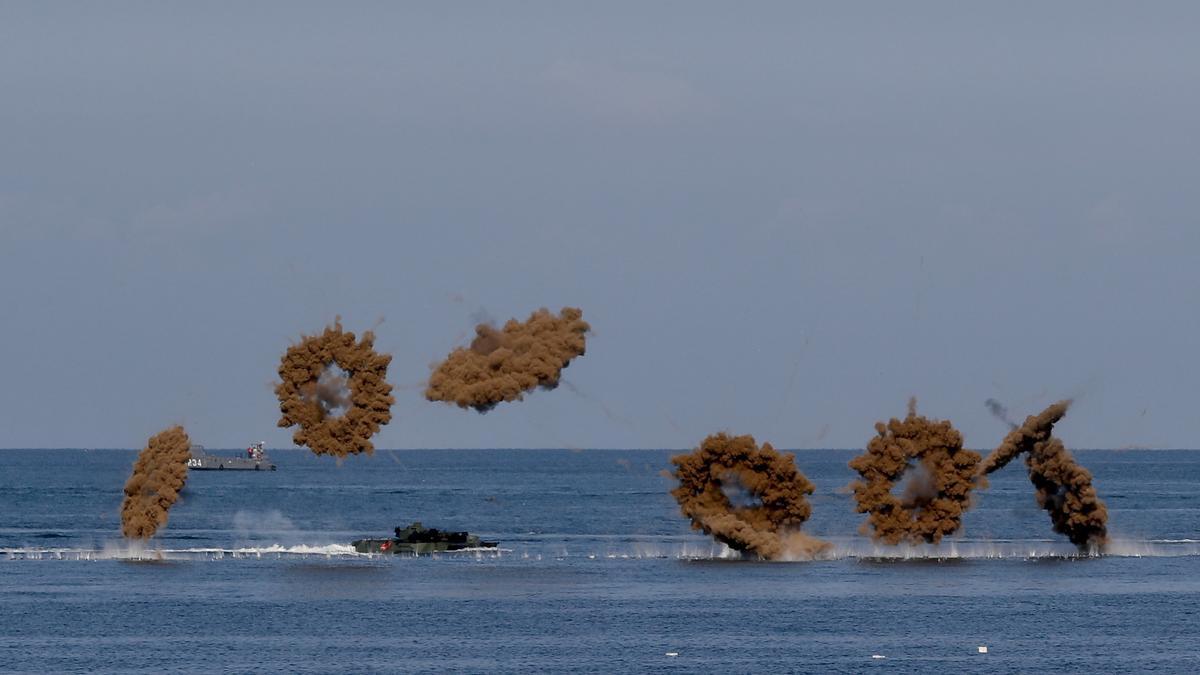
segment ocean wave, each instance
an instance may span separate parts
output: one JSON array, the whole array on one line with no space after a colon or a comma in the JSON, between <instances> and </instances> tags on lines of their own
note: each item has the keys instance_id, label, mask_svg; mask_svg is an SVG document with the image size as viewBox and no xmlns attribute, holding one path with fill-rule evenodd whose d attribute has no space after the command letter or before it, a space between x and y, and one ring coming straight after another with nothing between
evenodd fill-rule
<instances>
[{"instance_id":1,"label":"ocean wave","mask_svg":"<svg viewBox=\"0 0 1200 675\"><path fill-rule=\"evenodd\" d=\"M12 560L73 560L96 561L104 560L151 561L195 560L199 559L285 557L323 557L327 558L344 557L362 557L366 555L357 553L352 546L341 544L284 546L277 544L264 546L233 548L203 547L191 548L160 548L147 546L137 543L111 543L99 549L61 548L0 548L0 556Z\"/></svg>"},{"instance_id":2,"label":"ocean wave","mask_svg":"<svg viewBox=\"0 0 1200 675\"><path fill-rule=\"evenodd\" d=\"M1015 560L1159 557L1181 557L1200 556L1200 540L1184 539L1135 540L1114 538L1100 552L1082 553L1070 543L1047 540L954 540L935 545L906 545L888 546L861 539L832 539L829 548L813 556L806 555L782 558L781 562L838 561L881 561ZM605 550L582 553L585 558L625 559L650 558L692 560L743 560L741 554L718 542L700 543L636 542L626 550L620 551L610 547ZM557 557L579 557L563 550Z\"/></svg>"},{"instance_id":3,"label":"ocean wave","mask_svg":"<svg viewBox=\"0 0 1200 675\"><path fill-rule=\"evenodd\" d=\"M214 547L179 548L156 548L133 542L110 543L100 549L64 548L0 548L0 559L17 560L47 560L168 562L193 560L314 558L382 559L414 557L400 554L359 553L349 544L305 544L291 545L275 544L232 548ZM437 553L427 557L497 556L503 553L511 553L511 549L480 547Z\"/></svg>"},{"instance_id":4,"label":"ocean wave","mask_svg":"<svg viewBox=\"0 0 1200 675\"><path fill-rule=\"evenodd\" d=\"M829 548L813 556L785 557L781 562L843 561L878 562L981 560L1023 560L1200 556L1200 539L1112 539L1102 551L1082 555L1070 542L1049 540L954 540L935 545L909 545L887 546L859 538L831 538ZM405 554L358 553L350 544L270 544L229 547L156 547L137 542L110 542L99 549L46 547L0 548L0 560L101 560L163 562L192 560L321 558L326 559L371 559L382 560L418 557ZM511 548L477 548L426 555L419 557L530 560L631 560L670 559L688 561L742 561L740 553L714 541L665 537L661 539L636 539L617 541L571 539L518 542Z\"/></svg>"}]
</instances>

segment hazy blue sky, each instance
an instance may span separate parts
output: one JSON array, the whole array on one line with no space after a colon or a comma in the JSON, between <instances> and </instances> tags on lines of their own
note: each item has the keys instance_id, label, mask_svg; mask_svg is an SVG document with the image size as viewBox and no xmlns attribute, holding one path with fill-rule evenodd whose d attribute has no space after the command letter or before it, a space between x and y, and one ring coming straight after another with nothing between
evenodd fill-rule
<instances>
[{"instance_id":1,"label":"hazy blue sky","mask_svg":"<svg viewBox=\"0 0 1200 675\"><path fill-rule=\"evenodd\" d=\"M750 434L784 447L861 447L878 419L902 414L912 393L925 413L954 420L972 447L992 447L1006 431L983 406L993 396L1021 416L1063 396L1079 398L1059 430L1070 447L1195 447L1200 320L1200 3L723 3L325 3L28 3L0 4L0 344L8 360L0 400L0 447L140 447L148 435L176 421L209 447L291 444L271 390L279 357L289 343L340 316L352 331L378 326L378 345L393 354L394 420L377 438L379 447L688 447L717 429ZM422 400L429 364L465 340L480 310L498 319L577 304L594 327L588 353L564 373L576 390L541 392L483 415Z\"/></svg>"}]
</instances>

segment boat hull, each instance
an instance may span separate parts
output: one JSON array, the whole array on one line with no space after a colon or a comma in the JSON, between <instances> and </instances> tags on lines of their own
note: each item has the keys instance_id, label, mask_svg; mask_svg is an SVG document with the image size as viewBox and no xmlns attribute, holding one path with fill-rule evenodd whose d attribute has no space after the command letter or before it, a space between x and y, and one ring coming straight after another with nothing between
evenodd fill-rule
<instances>
[{"instance_id":1,"label":"boat hull","mask_svg":"<svg viewBox=\"0 0 1200 675\"><path fill-rule=\"evenodd\" d=\"M189 470L221 470L244 471L276 471L276 465L268 460L254 460L246 458L222 457L209 455L202 457L190 457L187 463Z\"/></svg>"},{"instance_id":2,"label":"boat hull","mask_svg":"<svg viewBox=\"0 0 1200 675\"><path fill-rule=\"evenodd\" d=\"M192 444L190 448L190 456L186 464L188 470L212 470L221 471L225 470L242 471L276 471L276 465L270 460L263 449L264 443L254 443L249 450L253 451L252 455L248 452L246 456L233 456L209 455L202 445Z\"/></svg>"}]
</instances>

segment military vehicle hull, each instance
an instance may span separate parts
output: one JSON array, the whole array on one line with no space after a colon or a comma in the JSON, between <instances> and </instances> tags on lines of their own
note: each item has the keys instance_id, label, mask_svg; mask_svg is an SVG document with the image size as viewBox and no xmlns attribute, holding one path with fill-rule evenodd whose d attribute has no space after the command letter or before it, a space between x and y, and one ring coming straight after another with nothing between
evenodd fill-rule
<instances>
[{"instance_id":1,"label":"military vehicle hull","mask_svg":"<svg viewBox=\"0 0 1200 675\"><path fill-rule=\"evenodd\" d=\"M463 532L451 532L422 527L418 521L405 528L396 527L396 538L362 539L353 541L352 545L358 553L420 555L444 552L484 548L496 548L499 542L482 541L478 536Z\"/></svg>"},{"instance_id":2,"label":"military vehicle hull","mask_svg":"<svg viewBox=\"0 0 1200 675\"><path fill-rule=\"evenodd\" d=\"M352 541L352 544L357 552L362 553L394 554L409 555L422 555L440 552L455 551L482 548L494 548L498 547L498 542L486 542L477 540L472 544L453 544L441 542L433 543L412 543L400 542L395 539L364 539Z\"/></svg>"}]
</instances>

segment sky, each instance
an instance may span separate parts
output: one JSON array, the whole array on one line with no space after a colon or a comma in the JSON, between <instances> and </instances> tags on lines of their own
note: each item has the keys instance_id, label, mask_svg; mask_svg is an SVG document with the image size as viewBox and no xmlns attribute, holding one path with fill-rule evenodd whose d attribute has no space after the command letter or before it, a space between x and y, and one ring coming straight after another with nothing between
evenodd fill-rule
<instances>
[{"instance_id":1,"label":"sky","mask_svg":"<svg viewBox=\"0 0 1200 675\"><path fill-rule=\"evenodd\" d=\"M207 447L291 447L272 389L285 348L336 319L355 333L374 328L396 390L392 421L374 439L380 448L688 448L717 430L750 435L783 448L863 448L876 421L902 415L912 394L925 414L953 421L971 448L994 448L1006 431L983 404L994 397L1019 418L1063 397L1076 402L1058 429L1069 448L1198 447L1194 429L1200 325L1200 6L1195 3L581 3L0 3L0 347L9 359L0 393L0 447L140 447L156 431L176 422ZM542 307L579 306L593 327L586 354L564 371L566 386L479 414L422 399L431 364L468 341L478 317L521 318Z\"/></svg>"}]
</instances>

